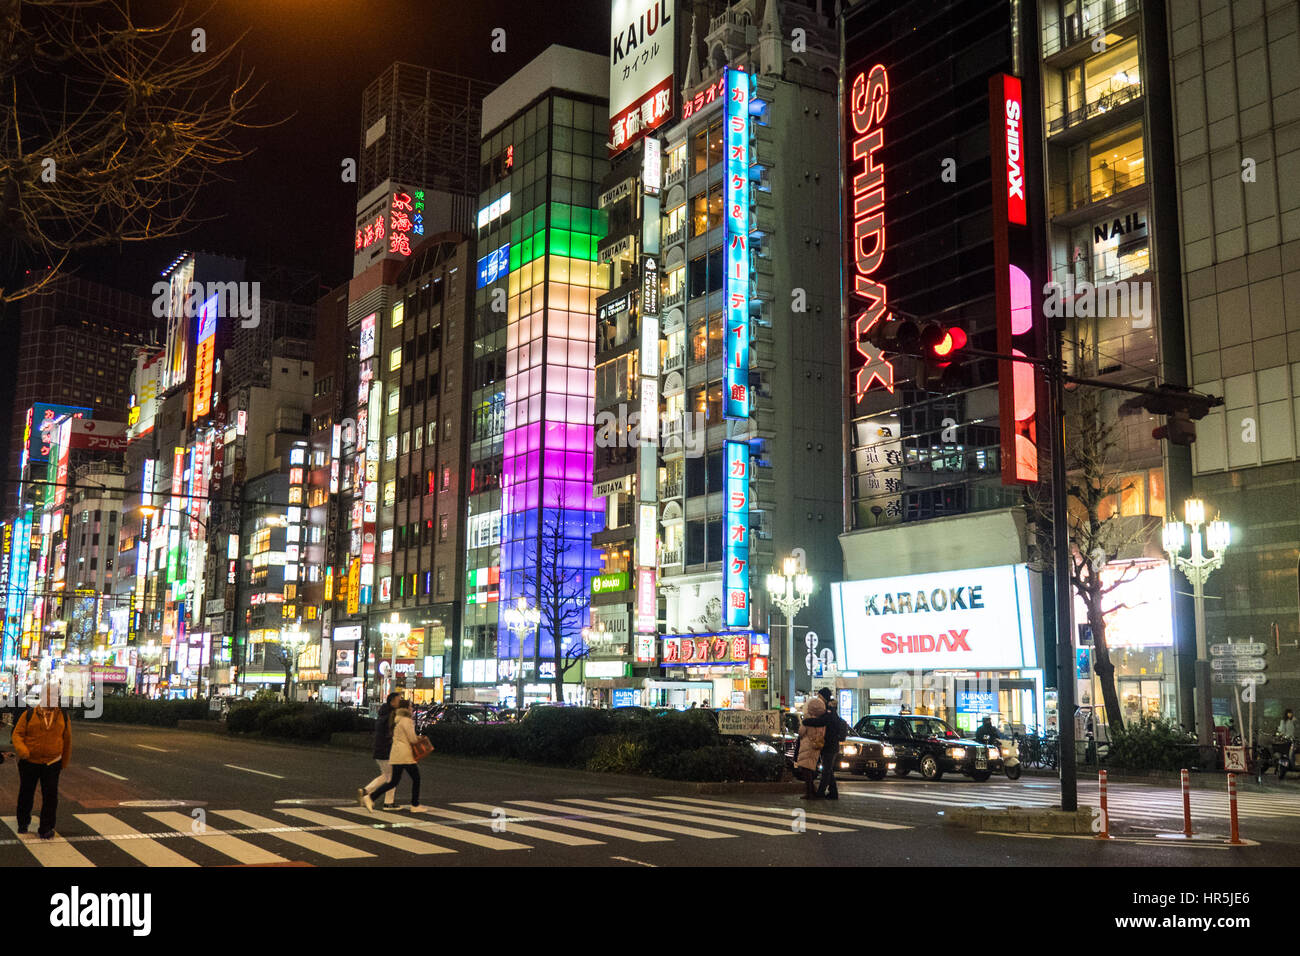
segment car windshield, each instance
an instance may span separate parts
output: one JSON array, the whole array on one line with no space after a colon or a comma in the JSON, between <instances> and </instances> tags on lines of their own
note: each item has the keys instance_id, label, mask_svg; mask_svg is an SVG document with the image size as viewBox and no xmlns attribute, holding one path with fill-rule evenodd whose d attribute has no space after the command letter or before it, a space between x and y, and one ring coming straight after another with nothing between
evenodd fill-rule
<instances>
[{"instance_id":1,"label":"car windshield","mask_svg":"<svg viewBox=\"0 0 1300 956\"><path fill-rule=\"evenodd\" d=\"M909 718L908 723L914 736L921 737L928 737L957 738L958 734L942 720L930 718Z\"/></svg>"}]
</instances>

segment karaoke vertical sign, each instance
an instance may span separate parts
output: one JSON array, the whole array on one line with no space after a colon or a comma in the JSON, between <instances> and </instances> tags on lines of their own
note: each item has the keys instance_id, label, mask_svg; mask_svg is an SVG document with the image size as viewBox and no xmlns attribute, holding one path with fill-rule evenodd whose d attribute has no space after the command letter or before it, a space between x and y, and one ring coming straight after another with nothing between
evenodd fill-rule
<instances>
[{"instance_id":1,"label":"karaoke vertical sign","mask_svg":"<svg viewBox=\"0 0 1300 956\"><path fill-rule=\"evenodd\" d=\"M747 419L749 415L750 316L749 311L750 254L749 217L750 190L749 181L750 153L749 124L751 96L751 76L743 71L729 68L726 72L725 191L724 240L726 269L724 290L726 331L725 340L724 417L728 419Z\"/></svg>"},{"instance_id":2,"label":"karaoke vertical sign","mask_svg":"<svg viewBox=\"0 0 1300 956\"><path fill-rule=\"evenodd\" d=\"M725 441L726 478L725 525L726 532L724 577L725 625L729 628L750 628L750 531L749 526L750 460L748 443L741 441Z\"/></svg>"}]
</instances>

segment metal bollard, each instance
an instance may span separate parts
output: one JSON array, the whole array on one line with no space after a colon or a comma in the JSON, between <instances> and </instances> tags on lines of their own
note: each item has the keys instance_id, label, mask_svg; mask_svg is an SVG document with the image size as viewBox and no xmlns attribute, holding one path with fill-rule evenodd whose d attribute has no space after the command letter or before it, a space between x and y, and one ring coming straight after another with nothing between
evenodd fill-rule
<instances>
[{"instance_id":1,"label":"metal bollard","mask_svg":"<svg viewBox=\"0 0 1300 956\"><path fill-rule=\"evenodd\" d=\"M1190 796L1190 781L1189 772L1186 768L1181 771L1181 782L1183 805L1184 827L1183 836L1192 838L1193 834L1191 819Z\"/></svg>"},{"instance_id":2,"label":"metal bollard","mask_svg":"<svg viewBox=\"0 0 1300 956\"><path fill-rule=\"evenodd\" d=\"M1236 774L1228 773L1228 787L1230 807L1230 815L1231 833L1229 845L1244 845L1239 836L1237 799Z\"/></svg>"},{"instance_id":3,"label":"metal bollard","mask_svg":"<svg viewBox=\"0 0 1300 956\"><path fill-rule=\"evenodd\" d=\"M1106 840L1112 839L1109 833L1109 822L1107 802L1107 772L1104 770L1099 770L1099 782L1100 804L1102 824L1102 829L1096 838Z\"/></svg>"}]
</instances>

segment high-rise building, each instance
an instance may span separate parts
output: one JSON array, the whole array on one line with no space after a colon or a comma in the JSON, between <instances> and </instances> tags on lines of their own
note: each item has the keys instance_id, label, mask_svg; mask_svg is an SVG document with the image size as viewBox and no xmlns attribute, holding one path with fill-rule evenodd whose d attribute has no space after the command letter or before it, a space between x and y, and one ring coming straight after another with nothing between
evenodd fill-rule
<instances>
[{"instance_id":1,"label":"high-rise building","mask_svg":"<svg viewBox=\"0 0 1300 956\"><path fill-rule=\"evenodd\" d=\"M587 620L587 594L598 563L590 537L604 522L600 506L592 497L592 412L596 299L606 288L607 274L596 261L597 245L605 230L605 216L597 206L599 183L606 173L607 67L605 58L553 45L484 99L474 289L466 531L465 604L458 682L460 695L495 701L515 698L521 657L526 700L554 698L558 681L577 681L573 654ZM541 613L540 626L512 632L503 611L521 600Z\"/></svg>"},{"instance_id":2,"label":"high-rise building","mask_svg":"<svg viewBox=\"0 0 1300 956\"><path fill-rule=\"evenodd\" d=\"M1230 523L1233 537L1223 567L1207 581L1206 625L1210 644L1248 641L1263 644L1267 683L1256 688L1254 709L1260 732L1272 733L1283 710L1293 705L1300 688L1296 585L1298 522L1295 503L1300 497L1300 193L1291 185L1300 166L1300 12L1292 2L1236 3L1204 1L1168 4L1166 43L1173 77L1172 128L1160 145L1174 152L1178 204L1164 213L1177 226L1183 266L1181 290L1187 314L1187 356L1192 387L1224 397L1225 406L1198 423L1192 455L1194 493L1205 502L1207 520L1219 515ZM1245 726L1252 708L1240 698L1241 689L1225 681L1212 684L1214 723ZM1170 494L1169 510L1181 518L1182 497Z\"/></svg>"}]
</instances>

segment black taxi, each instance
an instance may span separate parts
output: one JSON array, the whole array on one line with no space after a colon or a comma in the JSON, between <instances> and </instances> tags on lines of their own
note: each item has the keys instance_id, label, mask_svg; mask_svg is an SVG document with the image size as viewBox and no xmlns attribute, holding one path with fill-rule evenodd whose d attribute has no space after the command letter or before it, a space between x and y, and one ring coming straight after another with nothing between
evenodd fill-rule
<instances>
[{"instance_id":1,"label":"black taxi","mask_svg":"<svg viewBox=\"0 0 1300 956\"><path fill-rule=\"evenodd\" d=\"M943 720L922 715L875 714L861 719L854 728L854 736L890 745L894 751L893 771L900 777L916 770L925 780L940 780L945 773L961 773L981 783L1001 768L1000 754L996 749L964 737Z\"/></svg>"},{"instance_id":2,"label":"black taxi","mask_svg":"<svg viewBox=\"0 0 1300 956\"><path fill-rule=\"evenodd\" d=\"M883 741L851 734L839 746L839 753L836 765L837 771L866 776L873 780L883 780L889 770L895 768L895 752L891 745ZM782 744L788 766L793 766L797 749L798 735L801 719L797 713L784 714Z\"/></svg>"}]
</instances>

